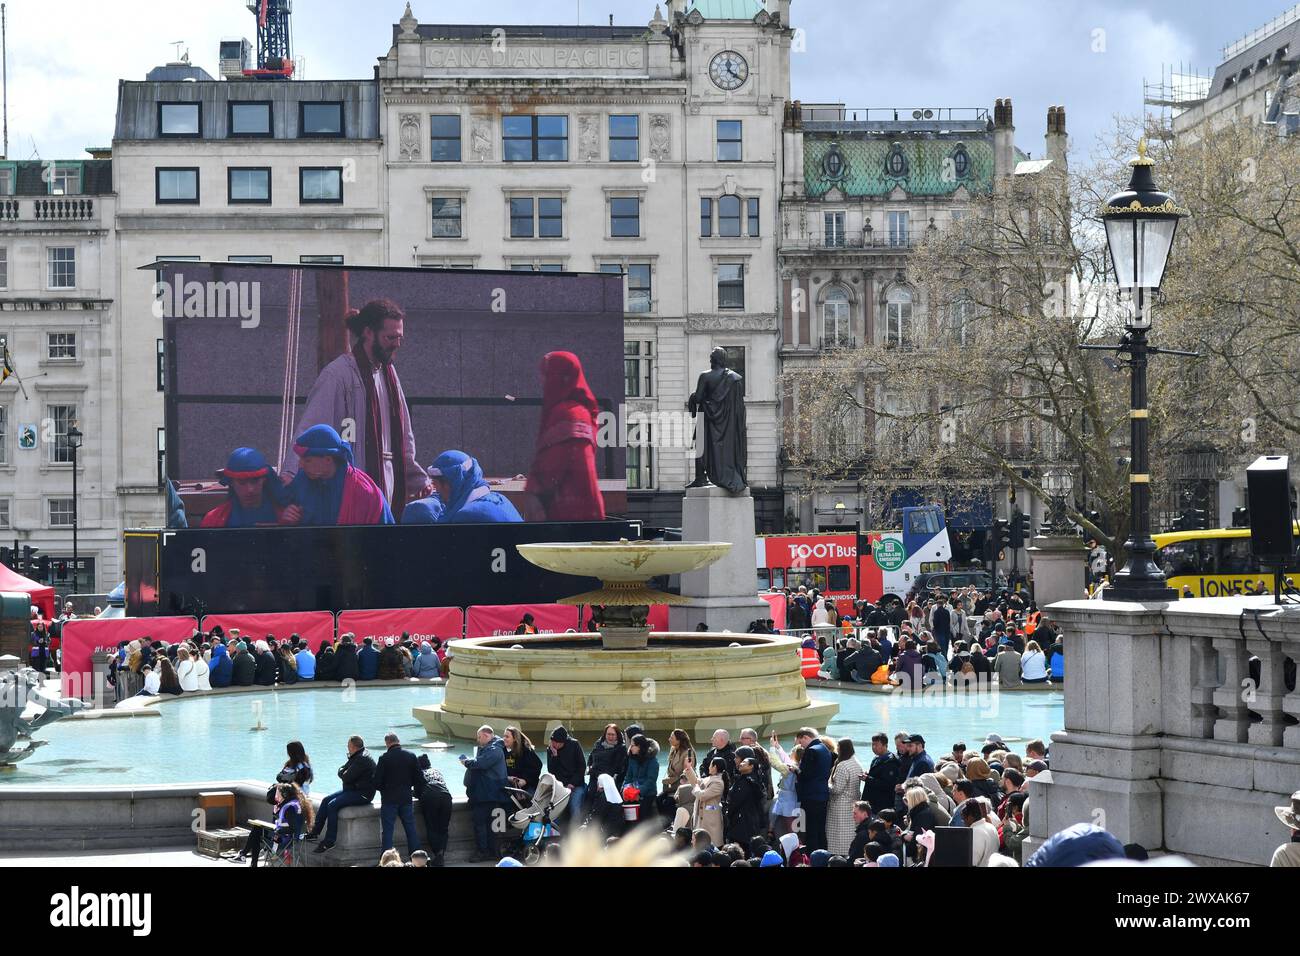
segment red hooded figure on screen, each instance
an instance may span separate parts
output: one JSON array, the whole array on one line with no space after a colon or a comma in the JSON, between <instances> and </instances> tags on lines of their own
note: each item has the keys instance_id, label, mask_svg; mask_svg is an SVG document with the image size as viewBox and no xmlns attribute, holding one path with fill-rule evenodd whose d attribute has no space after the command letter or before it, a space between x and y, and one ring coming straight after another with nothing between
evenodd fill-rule
<instances>
[{"instance_id":1,"label":"red hooded figure on screen","mask_svg":"<svg viewBox=\"0 0 1300 956\"><path fill-rule=\"evenodd\" d=\"M326 424L348 437L357 469L368 475L383 492L399 520L406 502L432 493L425 470L415 460L415 444L407 402L392 360L404 341L404 314L399 306L388 299L376 299L349 313L346 322L352 341L352 351L339 356L322 369L309 393L296 430L301 434L316 425ZM298 471L297 459L288 455L283 470L289 476Z\"/></svg>"},{"instance_id":2,"label":"red hooded figure on screen","mask_svg":"<svg viewBox=\"0 0 1300 956\"><path fill-rule=\"evenodd\" d=\"M286 489L293 503L283 514L281 523L314 526L394 524L394 520L388 504L379 488L367 474L354 467L351 448L331 426L321 424L308 429L299 436L293 446L302 466Z\"/></svg>"},{"instance_id":3,"label":"red hooded figure on screen","mask_svg":"<svg viewBox=\"0 0 1300 956\"><path fill-rule=\"evenodd\" d=\"M225 467L217 471L220 483L228 488L227 500L204 515L200 526L204 528L247 527L277 524L288 502L283 486L274 468L270 466L261 452L251 448L241 447L232 452Z\"/></svg>"},{"instance_id":4,"label":"red hooded figure on screen","mask_svg":"<svg viewBox=\"0 0 1300 956\"><path fill-rule=\"evenodd\" d=\"M595 458L598 404L585 378L580 360L572 352L550 352L542 359L543 408L535 457L528 475L526 491L538 498L547 521L572 521L601 520L605 518L605 505L598 483Z\"/></svg>"}]
</instances>

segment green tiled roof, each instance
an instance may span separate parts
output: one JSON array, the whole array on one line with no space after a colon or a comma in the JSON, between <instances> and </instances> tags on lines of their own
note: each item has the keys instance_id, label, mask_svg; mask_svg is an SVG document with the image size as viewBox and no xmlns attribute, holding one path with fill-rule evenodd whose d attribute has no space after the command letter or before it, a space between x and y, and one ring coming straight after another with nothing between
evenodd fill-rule
<instances>
[{"instance_id":1,"label":"green tiled roof","mask_svg":"<svg viewBox=\"0 0 1300 956\"><path fill-rule=\"evenodd\" d=\"M809 198L821 198L836 186L848 197L876 197L888 195L897 185L910 195L939 196L953 193L961 185L974 194L991 190L994 168L993 145L989 137L935 139L903 136L891 139L880 137L835 139L828 137L806 135L804 140L806 192ZM824 161L833 146L837 146L846 163L843 175L837 179L829 178L824 169ZM887 172L886 163L896 141L908 165L903 175L895 176ZM945 176L945 160L951 160L961 143L970 161L963 177L954 178L954 166L949 162ZM1025 156L1016 150L1017 160Z\"/></svg>"},{"instance_id":2,"label":"green tiled roof","mask_svg":"<svg viewBox=\"0 0 1300 956\"><path fill-rule=\"evenodd\" d=\"M687 12L691 9L698 9L703 17L707 19L738 20L752 20L765 6L758 0L694 0Z\"/></svg>"}]
</instances>

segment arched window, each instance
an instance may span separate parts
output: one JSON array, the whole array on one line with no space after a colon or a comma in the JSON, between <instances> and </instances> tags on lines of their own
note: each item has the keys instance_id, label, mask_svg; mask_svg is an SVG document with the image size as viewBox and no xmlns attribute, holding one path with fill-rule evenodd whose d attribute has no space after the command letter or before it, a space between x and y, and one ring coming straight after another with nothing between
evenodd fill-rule
<instances>
[{"instance_id":1,"label":"arched window","mask_svg":"<svg viewBox=\"0 0 1300 956\"><path fill-rule=\"evenodd\" d=\"M910 290L902 286L895 286L888 293L886 303L885 344L894 347L907 347L913 344L912 322L913 296Z\"/></svg>"},{"instance_id":2,"label":"arched window","mask_svg":"<svg viewBox=\"0 0 1300 956\"><path fill-rule=\"evenodd\" d=\"M851 347L850 318L851 311L849 298L844 288L832 287L825 295L823 302L823 348L844 348Z\"/></svg>"},{"instance_id":3,"label":"arched window","mask_svg":"<svg viewBox=\"0 0 1300 956\"><path fill-rule=\"evenodd\" d=\"M973 315L972 303L965 291L953 301L950 310L951 333L956 344L964 346L968 343L968 331Z\"/></svg>"}]
</instances>

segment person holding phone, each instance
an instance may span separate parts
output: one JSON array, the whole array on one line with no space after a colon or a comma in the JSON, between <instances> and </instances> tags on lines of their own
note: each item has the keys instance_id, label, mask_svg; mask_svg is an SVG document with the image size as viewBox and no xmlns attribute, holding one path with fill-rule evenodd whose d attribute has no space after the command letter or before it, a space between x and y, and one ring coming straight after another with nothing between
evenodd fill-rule
<instances>
[{"instance_id":1,"label":"person holding phone","mask_svg":"<svg viewBox=\"0 0 1300 956\"><path fill-rule=\"evenodd\" d=\"M686 760L685 771L686 781L695 800L695 827L707 832L715 847L724 846L724 810L729 782L726 759L715 757L710 760L707 767L708 776L701 780L696 771L693 754Z\"/></svg>"}]
</instances>

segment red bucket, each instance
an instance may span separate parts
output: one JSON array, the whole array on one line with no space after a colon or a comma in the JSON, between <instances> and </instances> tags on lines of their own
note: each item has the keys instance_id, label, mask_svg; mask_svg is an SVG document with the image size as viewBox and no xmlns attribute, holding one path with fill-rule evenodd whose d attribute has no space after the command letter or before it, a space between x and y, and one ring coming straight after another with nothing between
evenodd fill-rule
<instances>
[{"instance_id":1,"label":"red bucket","mask_svg":"<svg viewBox=\"0 0 1300 956\"><path fill-rule=\"evenodd\" d=\"M639 821L641 808L640 803L623 803L624 820L630 822L635 822Z\"/></svg>"}]
</instances>

